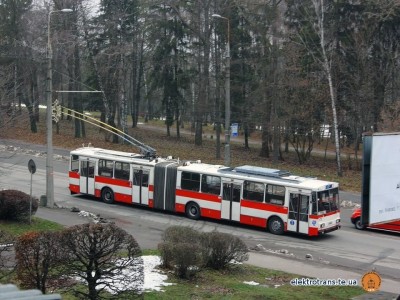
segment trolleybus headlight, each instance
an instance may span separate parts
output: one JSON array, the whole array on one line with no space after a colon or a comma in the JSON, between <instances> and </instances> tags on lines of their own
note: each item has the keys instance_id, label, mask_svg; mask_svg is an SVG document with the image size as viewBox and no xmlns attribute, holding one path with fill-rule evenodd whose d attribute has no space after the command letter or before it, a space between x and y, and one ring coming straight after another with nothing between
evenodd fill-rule
<instances>
[{"instance_id":1,"label":"trolleybus headlight","mask_svg":"<svg viewBox=\"0 0 400 300\"><path fill-rule=\"evenodd\" d=\"M336 223L340 223L340 219L338 219L337 218Z\"/></svg>"},{"instance_id":2,"label":"trolleybus headlight","mask_svg":"<svg viewBox=\"0 0 400 300\"><path fill-rule=\"evenodd\" d=\"M320 226L320 228L324 228L325 227L325 223L321 223Z\"/></svg>"}]
</instances>

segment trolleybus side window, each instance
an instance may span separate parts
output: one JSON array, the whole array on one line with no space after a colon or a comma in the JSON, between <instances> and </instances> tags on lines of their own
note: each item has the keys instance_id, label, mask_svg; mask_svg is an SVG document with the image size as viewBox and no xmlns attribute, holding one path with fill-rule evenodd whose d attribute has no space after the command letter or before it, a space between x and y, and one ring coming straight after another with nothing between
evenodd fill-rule
<instances>
[{"instance_id":1,"label":"trolleybus side window","mask_svg":"<svg viewBox=\"0 0 400 300\"><path fill-rule=\"evenodd\" d=\"M230 200L230 201L239 203L241 199L241 186L237 184L225 183L223 183L223 199Z\"/></svg>"},{"instance_id":2,"label":"trolleybus side window","mask_svg":"<svg viewBox=\"0 0 400 300\"><path fill-rule=\"evenodd\" d=\"M114 162L112 161L101 159L100 158L99 163L98 172L100 176L109 177L113 177L113 172Z\"/></svg>"},{"instance_id":3,"label":"trolleybus side window","mask_svg":"<svg viewBox=\"0 0 400 300\"><path fill-rule=\"evenodd\" d=\"M148 171L144 172L143 171L142 178L142 186L147 187L148 187L149 181L149 175Z\"/></svg>"},{"instance_id":4,"label":"trolleybus side window","mask_svg":"<svg viewBox=\"0 0 400 300\"><path fill-rule=\"evenodd\" d=\"M219 177L207 175L202 174L201 187L201 191L205 193L215 194L216 195L220 195L221 185L221 178Z\"/></svg>"},{"instance_id":5,"label":"trolleybus side window","mask_svg":"<svg viewBox=\"0 0 400 300\"><path fill-rule=\"evenodd\" d=\"M316 215L318 212L317 206L318 204L316 196L316 192L313 192L312 195L312 210L311 214Z\"/></svg>"},{"instance_id":6,"label":"trolleybus side window","mask_svg":"<svg viewBox=\"0 0 400 300\"><path fill-rule=\"evenodd\" d=\"M71 171L74 172L78 172L79 170L79 156L77 155L72 155L71 160Z\"/></svg>"},{"instance_id":7,"label":"trolleybus side window","mask_svg":"<svg viewBox=\"0 0 400 300\"><path fill-rule=\"evenodd\" d=\"M133 185L138 186L148 187L149 177L149 173L147 170L135 169L133 171Z\"/></svg>"},{"instance_id":8,"label":"trolleybus side window","mask_svg":"<svg viewBox=\"0 0 400 300\"><path fill-rule=\"evenodd\" d=\"M279 205L283 205L284 204L285 194L285 187L277 185L273 185L269 184L267 185L266 202L267 203L275 204Z\"/></svg>"},{"instance_id":9,"label":"trolleybus side window","mask_svg":"<svg viewBox=\"0 0 400 300\"><path fill-rule=\"evenodd\" d=\"M308 221L309 207L309 196L303 195L301 195L300 198L300 202L299 221L307 222Z\"/></svg>"},{"instance_id":10,"label":"trolleybus side window","mask_svg":"<svg viewBox=\"0 0 400 300\"><path fill-rule=\"evenodd\" d=\"M130 166L128 163L119 162L115 162L115 172L114 176L118 179L129 180Z\"/></svg>"},{"instance_id":11,"label":"trolleybus side window","mask_svg":"<svg viewBox=\"0 0 400 300\"><path fill-rule=\"evenodd\" d=\"M250 200L259 202L263 202L264 200L264 184L262 183L247 181L244 182L243 198L247 200Z\"/></svg>"},{"instance_id":12,"label":"trolleybus side window","mask_svg":"<svg viewBox=\"0 0 400 300\"><path fill-rule=\"evenodd\" d=\"M81 160L80 163L80 174L83 178L84 177L94 178L95 162L94 161L86 160Z\"/></svg>"},{"instance_id":13,"label":"trolleybus side window","mask_svg":"<svg viewBox=\"0 0 400 300\"><path fill-rule=\"evenodd\" d=\"M234 202L240 202L241 194L240 195L241 191L241 187L237 185L233 185L232 200Z\"/></svg>"},{"instance_id":14,"label":"trolleybus side window","mask_svg":"<svg viewBox=\"0 0 400 300\"><path fill-rule=\"evenodd\" d=\"M196 173L184 172L182 172L181 181L181 188L183 189L196 191L200 191L200 174Z\"/></svg>"}]
</instances>

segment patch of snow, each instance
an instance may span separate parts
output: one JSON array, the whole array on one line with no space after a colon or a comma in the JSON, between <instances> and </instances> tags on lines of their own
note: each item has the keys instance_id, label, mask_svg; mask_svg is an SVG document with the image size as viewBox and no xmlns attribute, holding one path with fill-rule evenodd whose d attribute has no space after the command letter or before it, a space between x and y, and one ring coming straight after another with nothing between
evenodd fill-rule
<instances>
[{"instance_id":1,"label":"patch of snow","mask_svg":"<svg viewBox=\"0 0 400 300\"><path fill-rule=\"evenodd\" d=\"M240 262L236 261L237 260L232 259L229 263L235 265L241 265L244 263Z\"/></svg>"},{"instance_id":2,"label":"patch of snow","mask_svg":"<svg viewBox=\"0 0 400 300\"><path fill-rule=\"evenodd\" d=\"M257 244L254 248L254 249L251 250L259 251L263 251L263 252L267 251L265 247L261 244Z\"/></svg>"},{"instance_id":3,"label":"patch of snow","mask_svg":"<svg viewBox=\"0 0 400 300\"><path fill-rule=\"evenodd\" d=\"M252 281L245 281L242 283L249 285L255 285L253 286L258 285L259 285L259 283Z\"/></svg>"},{"instance_id":4,"label":"patch of snow","mask_svg":"<svg viewBox=\"0 0 400 300\"><path fill-rule=\"evenodd\" d=\"M109 222L107 220L103 218L98 215L89 212L83 211L81 211L75 207L70 210L73 212L79 211L78 214L81 217L88 218L92 220L94 224L95 223L105 223Z\"/></svg>"},{"instance_id":5,"label":"patch of snow","mask_svg":"<svg viewBox=\"0 0 400 300\"><path fill-rule=\"evenodd\" d=\"M266 250L266 252L282 255L282 254L288 256L294 256L294 254L289 252L289 251L285 249L277 250L270 249Z\"/></svg>"},{"instance_id":6,"label":"patch of snow","mask_svg":"<svg viewBox=\"0 0 400 300\"><path fill-rule=\"evenodd\" d=\"M164 282L168 279L168 275L162 274L158 269L154 269L161 264L161 258L158 256L142 256L144 268L144 279L143 290L146 291L152 290L161 291L163 286L167 286L174 285L174 283L170 283Z\"/></svg>"},{"instance_id":7,"label":"patch of snow","mask_svg":"<svg viewBox=\"0 0 400 300\"><path fill-rule=\"evenodd\" d=\"M98 217L94 214L89 212L84 211L80 211L78 214L79 216L87 218L96 218Z\"/></svg>"},{"instance_id":8,"label":"patch of snow","mask_svg":"<svg viewBox=\"0 0 400 300\"><path fill-rule=\"evenodd\" d=\"M361 207L360 204L352 202L353 201L349 201L343 200L342 202L341 200L340 206L344 208L353 208L351 207L357 208Z\"/></svg>"}]
</instances>

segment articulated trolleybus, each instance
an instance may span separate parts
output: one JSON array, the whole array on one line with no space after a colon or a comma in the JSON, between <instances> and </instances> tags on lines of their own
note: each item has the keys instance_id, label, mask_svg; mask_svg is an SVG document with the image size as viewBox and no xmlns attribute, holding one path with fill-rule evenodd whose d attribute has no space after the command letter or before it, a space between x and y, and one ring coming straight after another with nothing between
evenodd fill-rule
<instances>
[{"instance_id":1,"label":"articulated trolleybus","mask_svg":"<svg viewBox=\"0 0 400 300\"><path fill-rule=\"evenodd\" d=\"M340 220L338 184L311 178L295 176L283 171L246 165L233 168L220 165L205 164L200 161L181 161L171 158L150 157L139 154L134 154L91 147L84 147L72 151L70 155L69 178L69 188L72 194L82 194L93 195L107 203L120 202L140 205L159 210L185 214L192 219L207 218L230 221L265 228L274 234L281 234L285 232L295 232L314 236L340 229Z\"/></svg>"}]
</instances>

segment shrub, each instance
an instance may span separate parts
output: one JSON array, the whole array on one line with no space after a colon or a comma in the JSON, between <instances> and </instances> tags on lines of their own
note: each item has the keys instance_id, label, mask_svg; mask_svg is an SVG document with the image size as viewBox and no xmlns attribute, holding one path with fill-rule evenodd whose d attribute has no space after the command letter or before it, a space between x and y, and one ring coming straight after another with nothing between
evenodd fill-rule
<instances>
[{"instance_id":1,"label":"shrub","mask_svg":"<svg viewBox=\"0 0 400 300\"><path fill-rule=\"evenodd\" d=\"M163 243L159 244L158 247L161 253L162 265L163 267L171 269L174 267L175 260L174 256L176 256L174 249L174 245L181 243L190 244L199 244L200 238L200 234L195 230L191 228L182 226L171 226L165 230L162 236Z\"/></svg>"},{"instance_id":2,"label":"shrub","mask_svg":"<svg viewBox=\"0 0 400 300\"><path fill-rule=\"evenodd\" d=\"M248 260L248 249L244 242L239 238L230 234L215 231L213 232L203 233L201 237L201 241L203 252L203 258L205 266L215 269L220 269L224 268L233 260L238 262L242 262Z\"/></svg>"},{"instance_id":3,"label":"shrub","mask_svg":"<svg viewBox=\"0 0 400 300\"><path fill-rule=\"evenodd\" d=\"M174 270L176 275L181 278L189 279L195 275L201 268L202 263L201 254L202 252L199 244L183 243L178 243L174 244L169 242L159 244L159 249L162 254L162 258L164 261L164 254L168 252L168 267Z\"/></svg>"},{"instance_id":4,"label":"shrub","mask_svg":"<svg viewBox=\"0 0 400 300\"><path fill-rule=\"evenodd\" d=\"M162 237L163 242L158 245L159 251L160 249L163 266L170 269L174 269L176 275L181 278L190 278L201 269L202 261L202 251L200 241L200 233L195 230L188 227L178 226L172 226L165 230Z\"/></svg>"},{"instance_id":5,"label":"shrub","mask_svg":"<svg viewBox=\"0 0 400 300\"><path fill-rule=\"evenodd\" d=\"M197 231L189 227L181 226L171 226L165 230L162 236L162 240L165 242L178 243L199 243L200 239L200 233Z\"/></svg>"},{"instance_id":6,"label":"shrub","mask_svg":"<svg viewBox=\"0 0 400 300\"><path fill-rule=\"evenodd\" d=\"M0 220L29 221L30 203L31 199L29 195L23 192L15 190L4 190L0 192ZM38 206L38 198L32 198L32 215L36 213Z\"/></svg>"}]
</instances>

